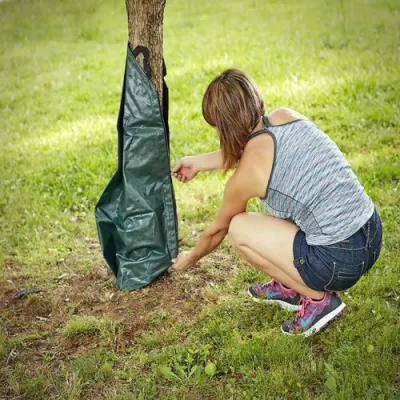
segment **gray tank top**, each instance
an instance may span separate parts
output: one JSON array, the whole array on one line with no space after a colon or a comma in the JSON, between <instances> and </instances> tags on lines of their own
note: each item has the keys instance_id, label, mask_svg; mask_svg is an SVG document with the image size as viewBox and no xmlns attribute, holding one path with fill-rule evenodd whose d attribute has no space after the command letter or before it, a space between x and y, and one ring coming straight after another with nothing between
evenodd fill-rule
<instances>
[{"instance_id":1,"label":"gray tank top","mask_svg":"<svg viewBox=\"0 0 400 400\"><path fill-rule=\"evenodd\" d=\"M329 137L310 121L305 119L292 121L281 125L271 125L267 117L263 117L265 128L252 134L249 140L263 133L268 133L273 137L275 145L275 155L271 174L268 184L265 197L261 199L269 213L278 218L293 220L306 235L306 240L309 245L329 245L345 240L360 229L369 219L373 214L374 206L372 201L365 191L337 146Z\"/></svg>"}]
</instances>

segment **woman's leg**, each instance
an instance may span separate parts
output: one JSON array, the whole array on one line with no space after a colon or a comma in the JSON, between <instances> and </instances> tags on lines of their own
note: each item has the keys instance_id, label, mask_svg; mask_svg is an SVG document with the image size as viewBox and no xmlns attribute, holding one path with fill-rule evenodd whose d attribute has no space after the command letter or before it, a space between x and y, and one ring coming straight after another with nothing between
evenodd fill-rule
<instances>
[{"instance_id":1,"label":"woman's leg","mask_svg":"<svg viewBox=\"0 0 400 400\"><path fill-rule=\"evenodd\" d=\"M322 299L324 296L324 292L315 291L306 285L295 267L293 263L293 246L294 238L299 228L292 222L261 214L255 213L242 213L235 216L231 222L228 235L234 248L241 254L244 259L261 271L304 296L308 296L314 299Z\"/></svg>"}]
</instances>

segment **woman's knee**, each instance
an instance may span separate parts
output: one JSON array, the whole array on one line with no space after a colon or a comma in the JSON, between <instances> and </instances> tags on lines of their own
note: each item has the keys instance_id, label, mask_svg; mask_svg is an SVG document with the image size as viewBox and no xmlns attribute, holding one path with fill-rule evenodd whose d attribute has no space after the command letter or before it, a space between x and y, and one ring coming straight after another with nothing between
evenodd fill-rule
<instances>
[{"instance_id":1,"label":"woman's knee","mask_svg":"<svg viewBox=\"0 0 400 400\"><path fill-rule=\"evenodd\" d=\"M233 247L238 248L242 242L245 236L244 233L244 226L245 220L248 215L248 213L244 212L234 216L231 221L228 232L228 236L231 243Z\"/></svg>"}]
</instances>

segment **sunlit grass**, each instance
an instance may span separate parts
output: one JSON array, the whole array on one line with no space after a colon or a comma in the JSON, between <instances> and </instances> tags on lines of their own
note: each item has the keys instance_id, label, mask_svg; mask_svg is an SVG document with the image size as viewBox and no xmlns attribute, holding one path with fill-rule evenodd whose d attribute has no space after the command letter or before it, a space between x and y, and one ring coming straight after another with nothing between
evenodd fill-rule
<instances>
[{"instance_id":1,"label":"sunlit grass","mask_svg":"<svg viewBox=\"0 0 400 400\"><path fill-rule=\"evenodd\" d=\"M217 136L201 117L201 98L211 78L230 66L247 70L263 92L267 113L280 106L292 107L307 116L336 141L382 215L384 230L384 248L376 267L353 288L342 295L348 307L344 316L326 332L310 340L286 338L278 332L280 323L291 316L285 311L253 304L245 295L246 286L266 278L232 254L227 242L197 270L208 276L203 311L190 322L173 321L174 304L164 305L142 317L148 328L138 331L118 347L117 321L92 317L88 306L79 303L81 317L72 317L55 331L41 331L32 321L25 331L12 335L7 331L8 313L0 322L0 355L9 397L49 398L164 399L219 399L269 398L292 399L398 399L399 333L400 175L399 151L400 101L399 3L395 0L341 1L310 0L282 2L255 0L229 2L168 0L165 12L164 49L170 98L171 164L183 156L218 149ZM100 256L87 249L88 240L97 240L93 208L117 166L117 136L115 127L118 113L126 51L127 21L124 1L64 0L58 2L13 0L0 3L0 227L0 274L8 294L15 283L52 288L60 284L56 278L66 272L84 277ZM186 185L175 183L182 248L191 248L220 205L226 175L205 172ZM20 362L10 363L21 348L42 340L52 341L43 358L27 358L28 367ZM82 342L108 349L77 353L71 356L55 352L60 347ZM201 281L201 273L173 278L190 292ZM216 364L216 375L206 376L204 368L209 361ZM262 205L254 198L247 209L262 212ZM188 309L200 300L189 296ZM229 259L228 267L217 262Z\"/></svg>"}]
</instances>

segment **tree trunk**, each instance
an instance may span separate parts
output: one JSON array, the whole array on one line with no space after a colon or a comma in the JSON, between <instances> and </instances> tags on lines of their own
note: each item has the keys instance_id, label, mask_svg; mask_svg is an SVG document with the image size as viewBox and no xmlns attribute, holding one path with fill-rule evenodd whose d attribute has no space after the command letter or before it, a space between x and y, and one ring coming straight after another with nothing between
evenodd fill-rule
<instances>
[{"instance_id":1,"label":"tree trunk","mask_svg":"<svg viewBox=\"0 0 400 400\"><path fill-rule=\"evenodd\" d=\"M147 47L150 53L149 60L149 64L152 72L152 76L151 80L159 94L160 102L162 102L163 74L163 50L162 46L163 36L163 18L165 3L166 0L125 0L128 17L128 28L130 45L132 50L139 45ZM137 60L143 69L143 58L140 54Z\"/></svg>"}]
</instances>

